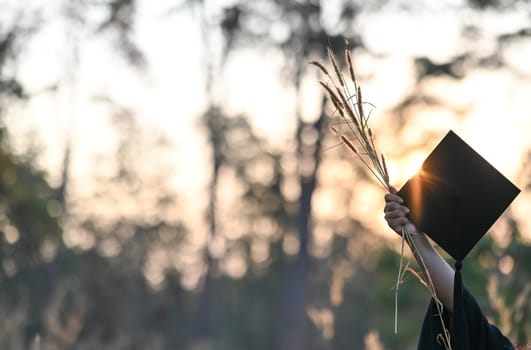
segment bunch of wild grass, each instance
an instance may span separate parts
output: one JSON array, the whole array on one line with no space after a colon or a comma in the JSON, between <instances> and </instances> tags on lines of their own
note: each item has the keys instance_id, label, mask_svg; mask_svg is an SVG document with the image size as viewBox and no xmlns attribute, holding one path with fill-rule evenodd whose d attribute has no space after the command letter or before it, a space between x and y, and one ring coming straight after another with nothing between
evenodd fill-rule
<instances>
[{"instance_id":1,"label":"bunch of wild grass","mask_svg":"<svg viewBox=\"0 0 531 350\"><path fill-rule=\"evenodd\" d=\"M374 175L377 180L386 190L390 191L389 176L386 165L384 155L377 152L372 131L368 124L373 105L362 100L361 89L357 82L353 67L352 58L350 50L345 50L345 57L348 67L351 84L349 84L339 69L336 58L332 51L328 48L328 56L333 66L337 82L323 65L316 61L309 63L316 66L325 74L329 81L320 81L321 85L328 94L339 116L336 116L337 122L330 128L339 138L344 145L359 158L369 171ZM367 104L371 107L370 112L366 115L364 105ZM354 93L350 92L352 87Z\"/></svg>"},{"instance_id":2,"label":"bunch of wild grass","mask_svg":"<svg viewBox=\"0 0 531 350\"><path fill-rule=\"evenodd\" d=\"M334 75L330 74L322 63L315 61L309 62L320 69L328 80L319 82L328 95L335 109L331 117L335 120L330 128L339 139L342 144L357 157L382 186L389 192L393 191L389 181L389 175L384 155L377 150L373 133L369 125L370 116L374 106L362 99L361 89L357 81L350 49L345 49L345 59L347 66L350 83L342 73L332 50L328 47L328 56L334 71ZM414 234L403 227L402 234L402 241L400 265L395 288L395 333L397 333L398 297L398 290L407 271L411 271L429 290L436 303L440 319L444 332L438 339L444 345L447 350L451 350L450 343L450 337L442 318L443 306L438 298L429 272L418 250L413 238ZM418 259L423 274L416 273L409 265L409 261L404 262L404 247L406 241ZM365 106L370 106L367 114Z\"/></svg>"}]
</instances>

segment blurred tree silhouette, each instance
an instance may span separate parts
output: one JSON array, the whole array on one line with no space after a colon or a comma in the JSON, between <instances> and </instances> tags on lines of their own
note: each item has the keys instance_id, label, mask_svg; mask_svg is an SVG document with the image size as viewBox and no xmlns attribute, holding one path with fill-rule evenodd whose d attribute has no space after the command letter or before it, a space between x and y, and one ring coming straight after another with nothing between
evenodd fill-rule
<instances>
[{"instance_id":1,"label":"blurred tree silhouette","mask_svg":"<svg viewBox=\"0 0 531 350\"><path fill-rule=\"evenodd\" d=\"M282 301L284 314L282 318L283 328L278 349L299 349L307 346L306 342L308 331L307 326L306 309L308 301L308 278L310 271L309 251L312 227L312 205L313 195L317 185L317 176L320 163L322 149L321 142L324 137L325 121L324 100L317 118L314 122L305 121L301 108L302 101L301 90L302 79L306 71L306 65L301 63L309 61L314 55L321 56L326 45L330 45L333 50L341 51L343 47L343 38L327 31L321 22L322 10L319 2L308 2L287 1L274 3L275 9L269 12L259 11L260 5L255 8L246 4L237 4L225 9L220 25L225 38L225 55L236 49L236 42L244 40L242 44L265 42L281 48L285 55L287 80L293 83L297 98L295 116L297 121L295 155L298 159L299 191L297 219L296 224L298 246L297 259L288 267L289 271L285 285L285 295ZM276 24L281 24L289 34L279 41L262 30ZM263 28L252 24L253 19L263 22Z\"/></svg>"},{"instance_id":2,"label":"blurred tree silhouette","mask_svg":"<svg viewBox=\"0 0 531 350\"><path fill-rule=\"evenodd\" d=\"M117 107L108 99L100 99L114 109L114 122L119 132L124 135L119 140L116 160L108 161L117 171L113 176L95 179L100 191L94 198L67 198L70 147L66 148L63 172L58 188L51 188L46 179L46 174L35 167L36 153L16 154L10 147L11 141L4 125L0 128L0 190L2 201L0 221L1 240L0 313L4 325L0 338L0 347L12 349L35 348L49 349L86 348L172 348L185 341L185 336L174 329L186 329L186 321L192 315L183 313L186 298L178 298L184 292L179 282L180 274L173 266L170 258L158 259L161 251L168 256L181 243L185 230L184 226L170 217L167 210L172 210L175 200L167 183L170 174L159 164L156 169L142 167L142 163L147 164L153 148L163 149L167 143L162 139L147 139L127 109ZM5 72L14 72L19 52L18 41L29 40L23 34L27 30L16 25L5 33L0 33L0 111L32 98L14 76L10 76ZM123 207L140 200L143 205L134 213L126 212L118 217L106 215L112 206ZM87 4L68 4L69 16L84 14L82 8ZM168 289L159 294L154 293L164 281L165 270L173 270L168 279ZM166 306L172 306L175 314L181 314L182 318L166 313ZM76 25L86 24L80 17L76 17ZM118 19L111 18L105 25L110 25ZM120 22L129 20L120 14ZM105 207L102 211L92 210L98 207ZM70 80L76 74L74 66Z\"/></svg>"}]
</instances>

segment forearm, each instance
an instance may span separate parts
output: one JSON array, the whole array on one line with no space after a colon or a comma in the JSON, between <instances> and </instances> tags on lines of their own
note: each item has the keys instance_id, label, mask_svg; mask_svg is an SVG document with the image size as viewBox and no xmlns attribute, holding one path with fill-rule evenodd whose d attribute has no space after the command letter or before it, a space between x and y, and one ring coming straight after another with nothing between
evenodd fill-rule
<instances>
[{"instance_id":1,"label":"forearm","mask_svg":"<svg viewBox=\"0 0 531 350\"><path fill-rule=\"evenodd\" d=\"M453 311L453 296L454 272L448 264L438 253L433 247L425 235L417 231L415 227L409 220L406 215L410 212L408 208L402 205L403 199L396 194L396 189L391 188L389 193L385 195L386 206L384 207L385 218L389 226L397 233L402 234L404 228L411 233L411 242L408 242L421 269L427 283L433 283L434 291L437 297L449 311Z\"/></svg>"},{"instance_id":2,"label":"forearm","mask_svg":"<svg viewBox=\"0 0 531 350\"><path fill-rule=\"evenodd\" d=\"M453 299L454 271L450 266L439 254L431 244L423 233L411 233L412 240L409 244L416 260L421 269L426 282L429 283L430 277L433 284L437 298L439 299L448 310L453 311ZM425 268L428 270L429 274L429 278L427 272Z\"/></svg>"}]
</instances>

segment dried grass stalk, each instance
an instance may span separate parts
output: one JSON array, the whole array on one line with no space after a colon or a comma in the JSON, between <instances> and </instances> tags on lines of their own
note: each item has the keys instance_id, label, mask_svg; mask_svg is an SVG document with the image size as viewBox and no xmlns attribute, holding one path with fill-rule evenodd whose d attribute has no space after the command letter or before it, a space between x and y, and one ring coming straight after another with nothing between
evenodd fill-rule
<instances>
[{"instance_id":1,"label":"dried grass stalk","mask_svg":"<svg viewBox=\"0 0 531 350\"><path fill-rule=\"evenodd\" d=\"M329 96L332 103L340 116L342 122L340 128L331 127L332 132L337 135L341 143L358 158L362 161L363 165L373 174L376 179L387 191L391 191L388 169L384 155L378 152L374 140L373 132L368 126L370 114L366 115L364 108L365 103L362 98L362 93L355 74L352 57L350 50L345 50L345 58L350 78L353 84L354 94L351 94L349 86L346 82L332 50L328 48L327 53L335 74L335 79L321 63L314 61L310 63L318 68L327 77L331 84L319 82ZM398 290L409 267L409 262L404 263L404 246L407 241L413 253L417 256L421 269L427 273L422 280L429 290L436 303L444 334L438 335L446 350L451 350L449 333L444 324L442 317L443 306L438 298L429 272L414 242L411 232L404 228L402 232L402 245L400 265L395 288L395 334L397 330L397 300Z\"/></svg>"}]
</instances>

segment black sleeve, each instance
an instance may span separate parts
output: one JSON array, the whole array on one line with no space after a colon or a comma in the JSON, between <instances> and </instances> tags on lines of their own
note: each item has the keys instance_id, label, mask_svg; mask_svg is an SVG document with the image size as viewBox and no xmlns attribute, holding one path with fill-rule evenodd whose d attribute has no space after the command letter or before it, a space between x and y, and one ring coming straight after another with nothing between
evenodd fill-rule
<instances>
[{"instance_id":1,"label":"black sleeve","mask_svg":"<svg viewBox=\"0 0 531 350\"><path fill-rule=\"evenodd\" d=\"M481 311L475 299L465 287L463 297L466 330L465 332L469 347L467 350L514 350L512 343L493 325L491 325ZM435 302L432 299L430 303L424 319L418 346L418 350L445 350L440 338L443 334L443 330ZM452 333L450 325L451 314L444 308L442 317L445 323L446 328Z\"/></svg>"}]
</instances>

